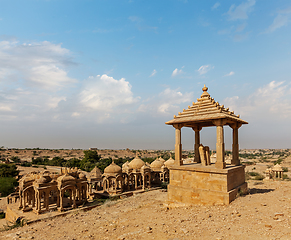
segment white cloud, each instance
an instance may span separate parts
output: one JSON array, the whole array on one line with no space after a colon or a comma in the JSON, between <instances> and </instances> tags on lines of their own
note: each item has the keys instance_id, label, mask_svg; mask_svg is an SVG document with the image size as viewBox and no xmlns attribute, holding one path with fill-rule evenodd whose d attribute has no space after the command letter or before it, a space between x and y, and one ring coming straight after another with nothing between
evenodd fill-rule
<instances>
[{"instance_id":1,"label":"white cloud","mask_svg":"<svg viewBox=\"0 0 291 240\"><path fill-rule=\"evenodd\" d=\"M229 17L229 20L237 20L248 19L248 15L253 9L254 4L255 6L256 1L254 0L248 0L244 2L243 1L240 5L236 6L235 4L232 4L228 12L227 13Z\"/></svg>"},{"instance_id":2,"label":"white cloud","mask_svg":"<svg viewBox=\"0 0 291 240\"><path fill-rule=\"evenodd\" d=\"M139 31L152 31L157 32L158 27L148 26L150 25L145 24L143 19L137 16L131 16L127 18L132 22L135 23L136 26Z\"/></svg>"},{"instance_id":3,"label":"white cloud","mask_svg":"<svg viewBox=\"0 0 291 240\"><path fill-rule=\"evenodd\" d=\"M265 32L266 33L270 33L274 31L275 31L275 30L287 25L289 23L289 19L290 15L288 14L289 15L278 14L273 21L273 22L268 28Z\"/></svg>"},{"instance_id":4,"label":"white cloud","mask_svg":"<svg viewBox=\"0 0 291 240\"><path fill-rule=\"evenodd\" d=\"M133 22L140 22L143 20L139 17L135 16L130 16L128 19Z\"/></svg>"},{"instance_id":5,"label":"white cloud","mask_svg":"<svg viewBox=\"0 0 291 240\"><path fill-rule=\"evenodd\" d=\"M20 119L24 121L50 120L55 118L55 114L58 110L60 103L67 101L67 97L65 92L69 92L70 88L74 87L75 80L69 77L67 73L67 68L73 64L70 51L64 48L59 44L53 44L49 42L29 43L20 43L14 40L8 39L0 42L0 113L1 119L11 120L16 121ZM64 114L64 110L61 114L58 115Z\"/></svg>"},{"instance_id":6,"label":"white cloud","mask_svg":"<svg viewBox=\"0 0 291 240\"><path fill-rule=\"evenodd\" d=\"M209 70L214 69L212 68L215 68L210 65L203 65L196 71L198 71L200 75L206 74Z\"/></svg>"},{"instance_id":7,"label":"white cloud","mask_svg":"<svg viewBox=\"0 0 291 240\"><path fill-rule=\"evenodd\" d=\"M72 115L72 117L79 117L80 115L81 114L77 112L73 112Z\"/></svg>"},{"instance_id":8,"label":"white cloud","mask_svg":"<svg viewBox=\"0 0 291 240\"><path fill-rule=\"evenodd\" d=\"M65 68L73 64L70 54L70 51L58 45L46 42L27 44L21 44L15 41L0 41L0 81L22 81L24 85L35 86L54 91L58 90L75 81L75 80L68 77Z\"/></svg>"},{"instance_id":9,"label":"white cloud","mask_svg":"<svg viewBox=\"0 0 291 240\"><path fill-rule=\"evenodd\" d=\"M118 107L132 104L138 101L138 98L133 97L133 94L131 90L131 86L128 81L123 78L116 80L112 77L108 76L105 74L101 76L99 74L95 77L90 77L85 81L81 91L79 95L80 103L86 108L91 111L95 110L105 112L111 112Z\"/></svg>"},{"instance_id":10,"label":"white cloud","mask_svg":"<svg viewBox=\"0 0 291 240\"><path fill-rule=\"evenodd\" d=\"M240 32L244 30L247 24L246 23L242 23L244 24L240 24L238 27L237 25L236 32Z\"/></svg>"},{"instance_id":11,"label":"white cloud","mask_svg":"<svg viewBox=\"0 0 291 240\"><path fill-rule=\"evenodd\" d=\"M170 76L175 77L183 73L182 69L179 70L177 67L172 73L172 75ZM184 67L185 66L181 67L184 68Z\"/></svg>"},{"instance_id":12,"label":"white cloud","mask_svg":"<svg viewBox=\"0 0 291 240\"><path fill-rule=\"evenodd\" d=\"M148 100L147 103L144 103L139 106L138 111L139 112L149 112L156 113L160 115L170 115L176 112L177 114L180 109L180 103L191 102L192 99L193 101L193 94L192 92L188 92L184 93L184 94L177 89L166 88L166 89L157 95Z\"/></svg>"},{"instance_id":13,"label":"white cloud","mask_svg":"<svg viewBox=\"0 0 291 240\"><path fill-rule=\"evenodd\" d=\"M218 3L217 1L212 7L211 9L213 10L218 8L220 5L219 1Z\"/></svg>"},{"instance_id":14,"label":"white cloud","mask_svg":"<svg viewBox=\"0 0 291 240\"><path fill-rule=\"evenodd\" d=\"M152 77L158 72L154 69L150 76L148 77Z\"/></svg>"},{"instance_id":15,"label":"white cloud","mask_svg":"<svg viewBox=\"0 0 291 240\"><path fill-rule=\"evenodd\" d=\"M224 76L224 77L229 76L231 76L235 74L232 70L231 72L225 75Z\"/></svg>"},{"instance_id":16,"label":"white cloud","mask_svg":"<svg viewBox=\"0 0 291 240\"><path fill-rule=\"evenodd\" d=\"M236 114L240 114L248 120L251 121L255 120L262 121L271 121L278 122L279 120L291 118L291 90L290 83L272 81L268 84L255 90L255 91L248 96L244 98L239 98L238 96L227 98L223 101L226 107L229 107L231 111L233 110L237 111Z\"/></svg>"}]
</instances>

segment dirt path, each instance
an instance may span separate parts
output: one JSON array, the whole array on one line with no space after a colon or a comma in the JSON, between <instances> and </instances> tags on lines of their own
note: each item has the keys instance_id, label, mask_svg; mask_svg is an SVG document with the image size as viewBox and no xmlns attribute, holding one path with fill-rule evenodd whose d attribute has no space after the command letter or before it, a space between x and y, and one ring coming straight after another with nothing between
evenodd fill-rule
<instances>
[{"instance_id":1,"label":"dirt path","mask_svg":"<svg viewBox=\"0 0 291 240\"><path fill-rule=\"evenodd\" d=\"M291 239L290 217L291 217L291 181L277 182L263 182L251 181L249 184L250 194L237 199L228 206L205 206L181 207L172 209L168 209L163 205L168 194L159 190L149 192L124 199L107 203L101 207L92 210L87 212L80 211L77 213L54 219L32 224L24 227L0 233L0 239L79 239L173 239Z\"/></svg>"}]
</instances>

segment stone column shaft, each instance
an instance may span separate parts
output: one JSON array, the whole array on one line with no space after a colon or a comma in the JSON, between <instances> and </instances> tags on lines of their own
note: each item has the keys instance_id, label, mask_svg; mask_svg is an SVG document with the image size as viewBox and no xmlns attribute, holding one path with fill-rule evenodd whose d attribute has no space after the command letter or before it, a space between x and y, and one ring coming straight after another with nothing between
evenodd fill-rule
<instances>
[{"instance_id":1,"label":"stone column shaft","mask_svg":"<svg viewBox=\"0 0 291 240\"><path fill-rule=\"evenodd\" d=\"M225 160L225 152L224 139L224 135L223 124L221 122L216 125L217 130L217 134L216 151L216 162L215 164L216 168L223 169L226 167Z\"/></svg>"},{"instance_id":2,"label":"stone column shaft","mask_svg":"<svg viewBox=\"0 0 291 240\"><path fill-rule=\"evenodd\" d=\"M183 166L182 156L182 152L181 135L181 126L179 125L175 126L174 126L176 130L175 131L175 165L181 166L182 164Z\"/></svg>"},{"instance_id":3,"label":"stone column shaft","mask_svg":"<svg viewBox=\"0 0 291 240\"><path fill-rule=\"evenodd\" d=\"M192 128L195 132L195 137L194 152L194 162L199 163L201 162L199 151L200 141L200 131L202 128L198 126L193 127Z\"/></svg>"},{"instance_id":4,"label":"stone column shaft","mask_svg":"<svg viewBox=\"0 0 291 240\"><path fill-rule=\"evenodd\" d=\"M240 165L239 156L239 152L238 135L238 127L234 127L233 130L233 136L232 153L232 157L231 164L235 165L237 165L235 166Z\"/></svg>"}]
</instances>

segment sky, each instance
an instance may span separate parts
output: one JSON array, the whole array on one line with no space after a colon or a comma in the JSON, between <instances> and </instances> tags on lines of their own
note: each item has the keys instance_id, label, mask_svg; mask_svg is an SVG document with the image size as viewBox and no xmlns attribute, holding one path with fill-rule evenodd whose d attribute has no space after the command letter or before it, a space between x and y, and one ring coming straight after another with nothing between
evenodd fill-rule
<instances>
[{"instance_id":1,"label":"sky","mask_svg":"<svg viewBox=\"0 0 291 240\"><path fill-rule=\"evenodd\" d=\"M249 123L239 128L239 143L241 149L268 148L291 148L291 2L286 0L200 1L186 0L0 0L0 146L12 148L86 148L95 147L102 149L174 149L175 128L164 124L201 96L204 83L209 88L208 93L217 101ZM215 150L216 128L202 128L201 135L201 143ZM194 133L192 129L182 127L182 143L185 150L193 149L194 141ZM224 126L226 149L231 149L232 139L231 128Z\"/></svg>"}]
</instances>

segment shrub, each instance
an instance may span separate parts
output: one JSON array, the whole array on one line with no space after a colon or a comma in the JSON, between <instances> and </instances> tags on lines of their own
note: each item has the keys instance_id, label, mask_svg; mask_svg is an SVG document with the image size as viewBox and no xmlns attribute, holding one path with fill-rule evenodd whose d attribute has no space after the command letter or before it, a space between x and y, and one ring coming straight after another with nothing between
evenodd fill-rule
<instances>
[{"instance_id":1,"label":"shrub","mask_svg":"<svg viewBox=\"0 0 291 240\"><path fill-rule=\"evenodd\" d=\"M12 156L10 159L15 163L20 163L21 162L19 157L17 156Z\"/></svg>"},{"instance_id":2,"label":"shrub","mask_svg":"<svg viewBox=\"0 0 291 240\"><path fill-rule=\"evenodd\" d=\"M288 167L282 167L283 171L284 172L288 172Z\"/></svg>"},{"instance_id":3,"label":"shrub","mask_svg":"<svg viewBox=\"0 0 291 240\"><path fill-rule=\"evenodd\" d=\"M287 174L283 174L283 179L284 179L288 180L289 178Z\"/></svg>"},{"instance_id":4,"label":"shrub","mask_svg":"<svg viewBox=\"0 0 291 240\"><path fill-rule=\"evenodd\" d=\"M18 218L15 223L14 223L11 225L10 226L7 222L6 226L5 224L3 230L7 231L15 228L22 227L27 223L27 220Z\"/></svg>"},{"instance_id":5,"label":"shrub","mask_svg":"<svg viewBox=\"0 0 291 240\"><path fill-rule=\"evenodd\" d=\"M251 177L255 177L252 179L257 180L263 180L264 178L265 177L261 174L257 172L246 172L246 180L249 180L253 178Z\"/></svg>"},{"instance_id":6,"label":"shrub","mask_svg":"<svg viewBox=\"0 0 291 240\"><path fill-rule=\"evenodd\" d=\"M32 165L32 163L25 161L26 162L22 162L20 165L20 166L27 167L31 167Z\"/></svg>"},{"instance_id":7,"label":"shrub","mask_svg":"<svg viewBox=\"0 0 291 240\"><path fill-rule=\"evenodd\" d=\"M263 180L265 177L261 174L257 174L259 175L256 175L254 179L257 180Z\"/></svg>"},{"instance_id":8,"label":"shrub","mask_svg":"<svg viewBox=\"0 0 291 240\"><path fill-rule=\"evenodd\" d=\"M261 175L257 172L249 172L249 175L252 176L258 176Z\"/></svg>"},{"instance_id":9,"label":"shrub","mask_svg":"<svg viewBox=\"0 0 291 240\"><path fill-rule=\"evenodd\" d=\"M15 164L0 164L0 177L14 177L18 175L19 173Z\"/></svg>"},{"instance_id":10,"label":"shrub","mask_svg":"<svg viewBox=\"0 0 291 240\"><path fill-rule=\"evenodd\" d=\"M274 161L273 162L274 165L279 164L281 164L283 160L279 158L278 160Z\"/></svg>"},{"instance_id":11,"label":"shrub","mask_svg":"<svg viewBox=\"0 0 291 240\"><path fill-rule=\"evenodd\" d=\"M5 213L2 211L0 211L0 219L6 218L5 217Z\"/></svg>"},{"instance_id":12,"label":"shrub","mask_svg":"<svg viewBox=\"0 0 291 240\"><path fill-rule=\"evenodd\" d=\"M0 177L0 191L3 197L7 196L8 195L13 192L14 192L15 187L19 184L18 183L16 179L12 177Z\"/></svg>"}]
</instances>

